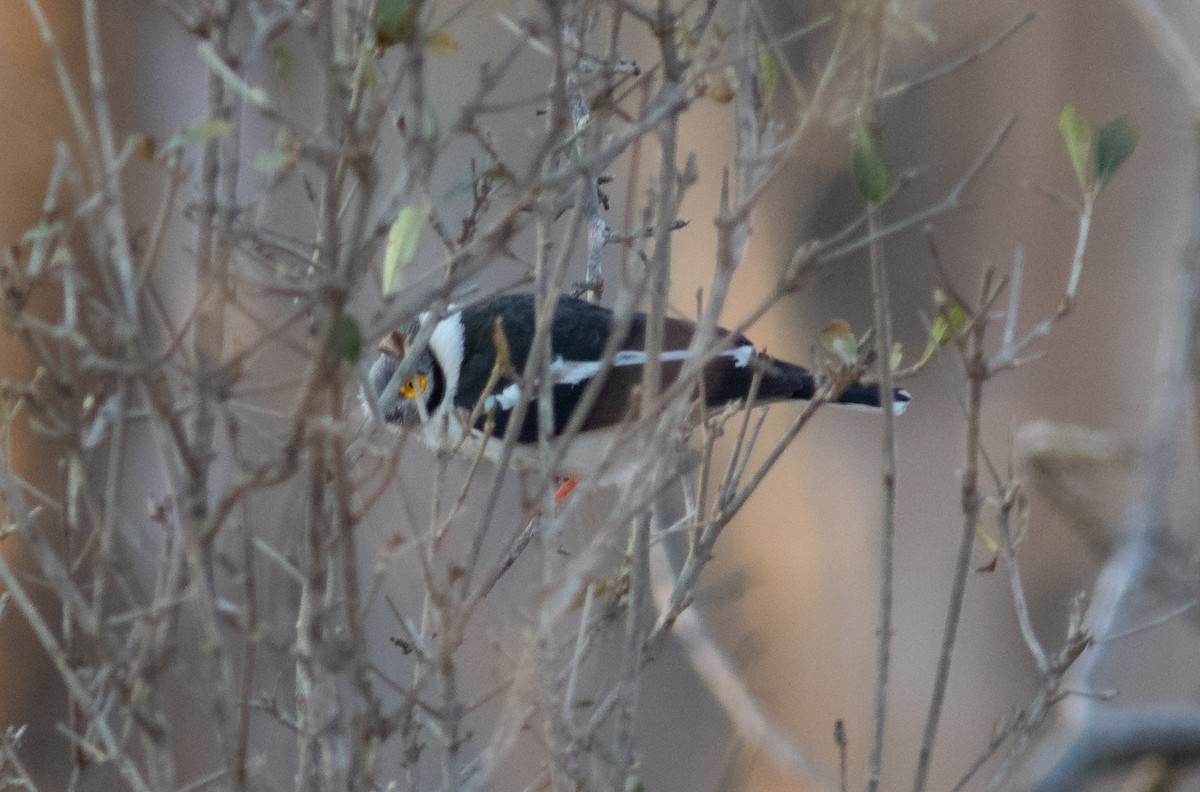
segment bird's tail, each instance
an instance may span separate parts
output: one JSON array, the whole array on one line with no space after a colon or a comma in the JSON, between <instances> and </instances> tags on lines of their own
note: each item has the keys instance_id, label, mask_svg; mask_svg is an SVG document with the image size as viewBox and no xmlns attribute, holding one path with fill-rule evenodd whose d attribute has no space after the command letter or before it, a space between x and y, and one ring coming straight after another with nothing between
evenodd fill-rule
<instances>
[{"instance_id":1,"label":"bird's tail","mask_svg":"<svg viewBox=\"0 0 1200 792\"><path fill-rule=\"evenodd\" d=\"M809 401L817 390L817 380L810 371L800 366L780 361L773 361L776 371L763 380L762 391L767 398L786 398ZM835 403L842 406L872 411L882 410L881 397L881 390L878 384L857 382L850 385L843 391ZM905 389L898 388L893 391L892 407L894 414L902 414L911 400L911 394Z\"/></svg>"},{"instance_id":2,"label":"bird's tail","mask_svg":"<svg viewBox=\"0 0 1200 792\"><path fill-rule=\"evenodd\" d=\"M873 411L878 411L882 410L881 397L881 390L878 384L854 383L842 392L836 403L840 405ZM895 415L903 414L911 400L911 395L906 389L896 388L893 392L892 409Z\"/></svg>"}]
</instances>

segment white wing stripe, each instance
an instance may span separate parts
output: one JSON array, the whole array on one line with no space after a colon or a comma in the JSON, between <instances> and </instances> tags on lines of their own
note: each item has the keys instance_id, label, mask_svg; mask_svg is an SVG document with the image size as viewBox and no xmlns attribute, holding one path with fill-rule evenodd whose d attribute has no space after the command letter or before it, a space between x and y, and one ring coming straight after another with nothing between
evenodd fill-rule
<instances>
[{"instance_id":1,"label":"white wing stripe","mask_svg":"<svg viewBox=\"0 0 1200 792\"><path fill-rule=\"evenodd\" d=\"M555 358L549 369L549 374L552 382L556 384L575 384L585 381L593 376L598 372L600 367L597 362L567 361L560 356Z\"/></svg>"},{"instance_id":2,"label":"white wing stripe","mask_svg":"<svg viewBox=\"0 0 1200 792\"><path fill-rule=\"evenodd\" d=\"M515 383L509 385L500 392L487 397L484 403L484 410L489 411L497 409L505 411L513 409L519 400L520 396L520 387Z\"/></svg>"},{"instance_id":3,"label":"white wing stripe","mask_svg":"<svg viewBox=\"0 0 1200 792\"><path fill-rule=\"evenodd\" d=\"M556 385L575 385L586 381L597 374L601 367L599 362L567 360L560 356L555 358L549 369L551 382ZM519 399L520 394L519 387L515 384L511 384L499 393L489 396L485 401L485 409L511 410ZM623 350L614 355L613 367L636 366L644 365L646 358L644 351L631 350ZM754 353L753 345L744 345L724 352L719 356L731 358L737 368L743 368L748 365ZM667 350L660 354L660 360L664 363L675 362L685 360L688 356L688 350Z\"/></svg>"},{"instance_id":4,"label":"white wing stripe","mask_svg":"<svg viewBox=\"0 0 1200 792\"><path fill-rule=\"evenodd\" d=\"M729 357L734 360L735 367L740 368L744 368L748 366L754 354L755 350L752 345L747 344L722 353L722 356Z\"/></svg>"},{"instance_id":5,"label":"white wing stripe","mask_svg":"<svg viewBox=\"0 0 1200 792\"><path fill-rule=\"evenodd\" d=\"M577 384L590 378L599 372L601 365L596 361L582 361L566 360L560 356L555 359L550 368L551 381L557 384ZM613 363L614 367L645 365L646 357L645 352L637 350L621 350L614 356ZM736 367L743 368L748 365L754 353L754 347L750 345L743 345L723 353L719 356L732 358ZM667 350L660 354L660 361L664 363L686 360L689 354L688 350Z\"/></svg>"}]
</instances>

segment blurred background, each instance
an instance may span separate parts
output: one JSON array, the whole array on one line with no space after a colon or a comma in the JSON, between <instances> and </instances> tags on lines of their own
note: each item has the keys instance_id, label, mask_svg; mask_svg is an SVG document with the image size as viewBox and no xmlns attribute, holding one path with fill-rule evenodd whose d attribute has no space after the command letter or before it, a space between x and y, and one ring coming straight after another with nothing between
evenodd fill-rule
<instances>
[{"instance_id":1,"label":"blurred background","mask_svg":"<svg viewBox=\"0 0 1200 792\"><path fill-rule=\"evenodd\" d=\"M905 5L914 33L889 53L887 83L914 78L981 47L1034 9L1037 18L1003 46L944 78L884 103L880 115L886 157L894 170L914 170L912 184L886 212L901 217L941 199L1012 113L1017 127L969 194L968 206L935 221L942 262L963 294L976 295L984 266L1008 270L1017 246L1024 250L1023 326L1055 310L1065 285L1075 236L1075 216L1041 196L1034 185L1071 193L1076 183L1056 128L1059 110L1070 102L1098 125L1129 112L1141 127L1140 147L1099 202L1076 309L1041 348L1042 358L990 385L984 418L988 454L1002 469L1010 461L1013 435L1026 420L1049 419L1103 429L1121 441L1136 443L1155 382L1159 320L1170 297L1188 213L1193 169L1190 123L1169 72L1120 2L948 2ZM869 743L877 602L880 428L872 416L829 410L802 434L722 541L699 611L773 720L832 771L836 768L833 722L843 718L848 729L852 784L862 778ZM897 614L884 789L908 783L927 708L960 528L958 474L965 452L965 385L955 355L943 355L908 384L916 402L899 423ZM971 576L930 788L951 787L1004 719L1034 694L1037 672L1019 636L1003 566ZM642 691L643 777L652 792L717 789L735 761L738 789L803 790L736 735L675 644L651 665ZM0 240L15 242L38 218L55 140L71 135L49 63L24 3L0 3L0 139ZM109 75L121 133L145 132L165 140L201 112L204 76L191 42L150 2L112 0L103 4ZM735 325L769 288L798 243L853 220L861 205L844 167L850 157L844 130L825 128L796 153L753 219L755 231L724 320ZM0 722L30 724L25 743L31 764L50 790L63 782L64 742L53 727L64 711L52 674L20 619L11 613L0 625ZM673 300L686 312L711 277L718 180L732 145L728 108L709 101L685 116L680 149L697 153L701 178L680 213L692 223L675 238ZM1062 643L1071 598L1091 586L1100 562L1069 523L1035 497L1022 561L1036 630L1051 650ZM872 324L866 257L840 261L813 290L779 305L748 334L776 356L807 362L821 326L840 316L862 332ZM1125 696L1154 701L1196 693L1185 660L1200 646L1178 622L1130 643L1129 675L1113 682ZM910 360L923 350L936 279L924 237L915 232L887 240L886 255L893 279L897 334ZM435 61L433 94L452 107L471 90L480 61L496 50L498 3L484 2L455 24L461 53ZM78 3L42 0L59 40L76 67L83 61ZM28 438L14 449L17 465L48 489L58 477L55 449ZM772 30L789 32L813 17L810 3L763 2ZM1183 442L1178 507L1194 510L1195 445ZM1200 41L1200 8L1181 0L1166 8L1192 41ZM0 335L3 377L28 377L18 344ZM784 51L803 76L821 57L802 40ZM1098 495L1120 517L1122 479L1106 478ZM795 414L777 407L763 433L777 437ZM980 545L973 565L985 568L992 556ZM304 222L277 206L281 224ZM21 551L10 539L3 551L19 558ZM149 223L155 206L148 205L137 220ZM531 61L529 79L544 79Z\"/></svg>"}]
</instances>

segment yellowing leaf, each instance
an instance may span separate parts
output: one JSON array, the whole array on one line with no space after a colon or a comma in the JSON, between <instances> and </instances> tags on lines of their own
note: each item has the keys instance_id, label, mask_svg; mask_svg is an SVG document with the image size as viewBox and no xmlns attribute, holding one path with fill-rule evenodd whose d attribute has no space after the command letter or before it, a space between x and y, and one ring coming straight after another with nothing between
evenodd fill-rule
<instances>
[{"instance_id":1,"label":"yellowing leaf","mask_svg":"<svg viewBox=\"0 0 1200 792\"><path fill-rule=\"evenodd\" d=\"M851 326L845 321L841 319L834 319L821 330L820 339L822 346L844 365L852 365L856 363L858 358L858 345Z\"/></svg>"},{"instance_id":2,"label":"yellowing leaf","mask_svg":"<svg viewBox=\"0 0 1200 792\"><path fill-rule=\"evenodd\" d=\"M977 522L975 528L975 533L978 539L983 543L990 553L995 554L999 548L997 541L983 528L982 524Z\"/></svg>"},{"instance_id":3,"label":"yellowing leaf","mask_svg":"<svg viewBox=\"0 0 1200 792\"><path fill-rule=\"evenodd\" d=\"M211 120L188 127L183 134L182 141L184 145L199 145L206 144L211 141L229 137L234 129L232 123L226 120Z\"/></svg>"},{"instance_id":4,"label":"yellowing leaf","mask_svg":"<svg viewBox=\"0 0 1200 792\"><path fill-rule=\"evenodd\" d=\"M269 50L269 57L272 68L277 78L281 80L285 80L292 74L294 63L294 57L292 51L287 47L281 44L276 44Z\"/></svg>"},{"instance_id":5,"label":"yellowing leaf","mask_svg":"<svg viewBox=\"0 0 1200 792\"><path fill-rule=\"evenodd\" d=\"M966 324L966 314L962 307L956 304L950 304L935 318L930 338L939 346L944 346L948 343L956 340L961 336Z\"/></svg>"},{"instance_id":6,"label":"yellowing leaf","mask_svg":"<svg viewBox=\"0 0 1200 792\"><path fill-rule=\"evenodd\" d=\"M721 104L726 104L733 100L736 92L732 78L727 73L718 73L709 77L704 84L704 92L707 97Z\"/></svg>"},{"instance_id":7,"label":"yellowing leaf","mask_svg":"<svg viewBox=\"0 0 1200 792\"><path fill-rule=\"evenodd\" d=\"M513 368L511 353L511 349L501 316L496 316L493 325L493 342L496 353L495 367L502 373L506 373Z\"/></svg>"},{"instance_id":8,"label":"yellowing leaf","mask_svg":"<svg viewBox=\"0 0 1200 792\"><path fill-rule=\"evenodd\" d=\"M937 349L961 338L966 329L967 321L966 311L959 304L944 302L946 298L938 291L935 295L935 302L942 302L941 310L934 320L930 332L930 338L920 358L916 364L918 368L923 366L930 360Z\"/></svg>"},{"instance_id":9,"label":"yellowing leaf","mask_svg":"<svg viewBox=\"0 0 1200 792\"><path fill-rule=\"evenodd\" d=\"M403 268L413 259L423 226L428 218L432 208L430 200L426 197L415 203L402 208L398 214L389 231L382 269L382 287L384 296L392 293L399 287Z\"/></svg>"},{"instance_id":10,"label":"yellowing leaf","mask_svg":"<svg viewBox=\"0 0 1200 792\"><path fill-rule=\"evenodd\" d=\"M1092 147L1092 126L1072 105L1066 105L1059 114L1058 127L1081 189L1087 191L1087 167Z\"/></svg>"},{"instance_id":11,"label":"yellowing leaf","mask_svg":"<svg viewBox=\"0 0 1200 792\"><path fill-rule=\"evenodd\" d=\"M457 40L444 30L439 29L431 32L426 37L425 42L425 46L428 51L434 54L450 54L458 51L459 47Z\"/></svg>"},{"instance_id":12,"label":"yellowing leaf","mask_svg":"<svg viewBox=\"0 0 1200 792\"><path fill-rule=\"evenodd\" d=\"M777 91L779 75L778 64L771 50L766 44L760 43L758 47L758 78L764 106L769 108Z\"/></svg>"}]
</instances>

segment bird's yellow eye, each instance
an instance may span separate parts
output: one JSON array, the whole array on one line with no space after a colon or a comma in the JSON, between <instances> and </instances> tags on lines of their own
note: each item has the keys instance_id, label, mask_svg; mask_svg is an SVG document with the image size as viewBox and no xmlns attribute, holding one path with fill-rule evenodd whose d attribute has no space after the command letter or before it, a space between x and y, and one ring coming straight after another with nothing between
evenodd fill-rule
<instances>
[{"instance_id":1,"label":"bird's yellow eye","mask_svg":"<svg viewBox=\"0 0 1200 792\"><path fill-rule=\"evenodd\" d=\"M428 382L427 375L421 373L414 379L411 378L404 383L400 390L402 396L409 399L414 398L418 392L422 393L426 390Z\"/></svg>"}]
</instances>

